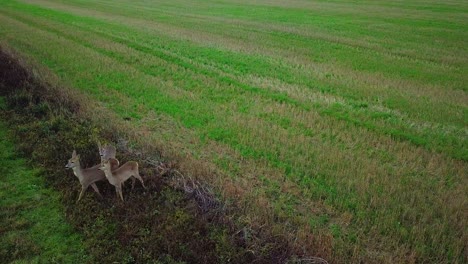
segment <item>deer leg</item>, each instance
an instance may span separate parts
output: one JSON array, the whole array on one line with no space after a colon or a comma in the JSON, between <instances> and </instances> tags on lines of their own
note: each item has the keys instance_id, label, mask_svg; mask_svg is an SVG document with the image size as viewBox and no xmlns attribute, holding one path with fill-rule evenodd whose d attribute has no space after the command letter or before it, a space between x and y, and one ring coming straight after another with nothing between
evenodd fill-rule
<instances>
[{"instance_id":1,"label":"deer leg","mask_svg":"<svg viewBox=\"0 0 468 264\"><path fill-rule=\"evenodd\" d=\"M139 180L144 188L147 189L147 188L144 184L143 180L139 174L138 172L133 176Z\"/></svg>"},{"instance_id":2,"label":"deer leg","mask_svg":"<svg viewBox=\"0 0 468 264\"><path fill-rule=\"evenodd\" d=\"M102 196L99 191L99 190L94 182L93 184L92 182L91 186L98 195L102 198Z\"/></svg>"},{"instance_id":3,"label":"deer leg","mask_svg":"<svg viewBox=\"0 0 468 264\"><path fill-rule=\"evenodd\" d=\"M135 178L133 177L131 178L132 182L132 191L134 188L135 182Z\"/></svg>"},{"instance_id":4,"label":"deer leg","mask_svg":"<svg viewBox=\"0 0 468 264\"><path fill-rule=\"evenodd\" d=\"M85 187L86 186L82 186L81 193L80 191L79 197L77 201L77 203L80 201L84 193L87 188L87 186Z\"/></svg>"},{"instance_id":5,"label":"deer leg","mask_svg":"<svg viewBox=\"0 0 468 264\"><path fill-rule=\"evenodd\" d=\"M123 196L121 185L120 183L119 186L117 189L118 195L120 195L121 200L124 201Z\"/></svg>"},{"instance_id":6,"label":"deer leg","mask_svg":"<svg viewBox=\"0 0 468 264\"><path fill-rule=\"evenodd\" d=\"M122 190L121 188L119 191L119 192L121 200L124 201Z\"/></svg>"}]
</instances>

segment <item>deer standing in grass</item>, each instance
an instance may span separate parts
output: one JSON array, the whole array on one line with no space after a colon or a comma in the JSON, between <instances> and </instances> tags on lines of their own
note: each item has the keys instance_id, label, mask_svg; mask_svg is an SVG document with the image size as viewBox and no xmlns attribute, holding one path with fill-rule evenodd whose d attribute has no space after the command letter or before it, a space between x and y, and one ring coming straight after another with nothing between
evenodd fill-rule
<instances>
[{"instance_id":1,"label":"deer standing in grass","mask_svg":"<svg viewBox=\"0 0 468 264\"><path fill-rule=\"evenodd\" d=\"M127 162L117 169L113 170L112 167L112 163L115 163L114 159L110 157L110 159L102 161L101 165L100 170L104 171L105 176L109 182L111 184L115 186L117 196L121 198L124 202L122 190L122 185L125 181L131 177L137 178L141 183L146 190L143 180L139 174L138 163L134 161ZM132 184L132 190L134 186L134 178Z\"/></svg>"},{"instance_id":2,"label":"deer standing in grass","mask_svg":"<svg viewBox=\"0 0 468 264\"><path fill-rule=\"evenodd\" d=\"M103 147L99 141L98 142L99 153L101 158L101 163L106 160L108 160L112 158L116 160L117 162L117 167L113 167L111 168L112 170L117 169L120 164L118 160L116 158L116 149L115 147L111 145L107 145ZM135 178L132 178L132 186L134 186ZM122 183L123 186L126 186L124 185L126 184Z\"/></svg>"},{"instance_id":3,"label":"deer standing in grass","mask_svg":"<svg viewBox=\"0 0 468 264\"><path fill-rule=\"evenodd\" d=\"M75 175L79 180L82 187L79 197L77 201L80 201L85 191L86 191L90 185L98 195L102 197L95 183L95 182L106 179L105 174L99 169L101 165L99 164L89 168L83 169L80 163L80 155L77 155L75 149L72 154L72 158L68 162L65 167L72 169ZM118 168L119 163L117 159L113 159L110 163L111 170Z\"/></svg>"}]
</instances>

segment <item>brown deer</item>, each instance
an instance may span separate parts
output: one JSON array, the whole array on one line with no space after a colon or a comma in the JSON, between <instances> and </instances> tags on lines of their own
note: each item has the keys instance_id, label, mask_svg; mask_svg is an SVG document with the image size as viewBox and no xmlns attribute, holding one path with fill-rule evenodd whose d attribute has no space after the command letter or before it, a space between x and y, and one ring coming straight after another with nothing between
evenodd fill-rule
<instances>
[{"instance_id":1,"label":"brown deer","mask_svg":"<svg viewBox=\"0 0 468 264\"><path fill-rule=\"evenodd\" d=\"M75 149L72 154L72 158L68 162L65 167L72 169L75 175L79 180L82 187L79 197L77 201L80 201L85 191L86 191L90 185L98 195L102 197L95 183L95 182L106 179L105 175L104 175L103 171L99 170L100 164L94 166L89 168L83 169L80 163L80 155L77 155ZM114 159L110 160L110 165L111 169L117 169L119 164L118 160Z\"/></svg>"},{"instance_id":2,"label":"brown deer","mask_svg":"<svg viewBox=\"0 0 468 264\"><path fill-rule=\"evenodd\" d=\"M99 169L103 171L109 183L115 186L117 196L121 198L124 202L122 190L122 185L125 181L131 177L137 178L141 183L146 190L143 180L139 174L138 163L134 161L127 162L117 169L113 170L111 165L116 162L111 158L107 160L103 160ZM132 190L134 186L134 178L132 184Z\"/></svg>"},{"instance_id":3,"label":"brown deer","mask_svg":"<svg viewBox=\"0 0 468 264\"><path fill-rule=\"evenodd\" d=\"M102 146L100 142L98 142L99 153L101 158L101 162L105 160L107 160L111 158L116 159L116 149L114 146L110 145ZM118 160L117 161L118 163Z\"/></svg>"}]
</instances>

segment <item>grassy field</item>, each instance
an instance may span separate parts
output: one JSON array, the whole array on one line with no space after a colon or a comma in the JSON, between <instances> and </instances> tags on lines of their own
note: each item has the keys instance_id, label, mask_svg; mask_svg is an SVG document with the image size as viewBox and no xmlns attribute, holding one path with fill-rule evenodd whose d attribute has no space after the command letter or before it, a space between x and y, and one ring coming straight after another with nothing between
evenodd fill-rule
<instances>
[{"instance_id":1,"label":"grassy field","mask_svg":"<svg viewBox=\"0 0 468 264\"><path fill-rule=\"evenodd\" d=\"M90 1L78 0L18 1L0 0L0 44L14 49L31 60L48 68L66 84L92 96L95 102L115 112L138 128L149 144L159 145L166 158L178 160L181 171L212 184L221 196L246 209L239 213L239 221L255 227L266 226L288 237L303 254L322 256L334 262L467 262L468 140L468 4L463 1L288 1L262 0L247 4L240 1Z\"/></svg>"},{"instance_id":2,"label":"grassy field","mask_svg":"<svg viewBox=\"0 0 468 264\"><path fill-rule=\"evenodd\" d=\"M81 244L81 238L65 220L64 209L60 203L59 194L46 187L40 170L29 167L24 159L20 158L15 152L15 146L9 137L5 124L1 120L0 125L0 173L1 177L0 192L0 257L4 263L82 263L90 260ZM0 96L0 110L4 105L4 99Z\"/></svg>"}]
</instances>

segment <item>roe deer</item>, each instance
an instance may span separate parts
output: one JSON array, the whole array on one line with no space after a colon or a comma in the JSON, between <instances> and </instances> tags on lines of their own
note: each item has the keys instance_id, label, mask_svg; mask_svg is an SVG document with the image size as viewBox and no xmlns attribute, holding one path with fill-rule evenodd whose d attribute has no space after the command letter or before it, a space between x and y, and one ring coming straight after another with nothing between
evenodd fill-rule
<instances>
[{"instance_id":1,"label":"roe deer","mask_svg":"<svg viewBox=\"0 0 468 264\"><path fill-rule=\"evenodd\" d=\"M111 145L107 145L103 147L99 141L98 143L99 153L101 158L101 162L105 160L107 160L111 158L116 159L116 149L115 147ZM117 161L118 163L118 160Z\"/></svg>"},{"instance_id":2,"label":"roe deer","mask_svg":"<svg viewBox=\"0 0 468 264\"><path fill-rule=\"evenodd\" d=\"M111 184L115 186L117 196L121 198L122 201L124 201L122 191L122 185L125 181L131 177L137 178L141 183L146 190L143 180L139 174L138 163L134 161L127 162L117 169L113 170L112 167L112 163L115 163L114 159L110 158L109 160L103 160L101 164L100 170L104 171L105 176L109 182ZM134 180L133 178L132 190L134 186Z\"/></svg>"},{"instance_id":3,"label":"roe deer","mask_svg":"<svg viewBox=\"0 0 468 264\"><path fill-rule=\"evenodd\" d=\"M117 165L114 169L114 167L112 167L112 170L117 169L120 164L118 160L117 158L116 160L116 148L112 145L105 145L104 148L98 140L98 146L99 152L101 159L101 163L105 160L111 159L109 158L115 159ZM135 180L133 177L132 179L132 183L133 185Z\"/></svg>"},{"instance_id":4,"label":"roe deer","mask_svg":"<svg viewBox=\"0 0 468 264\"><path fill-rule=\"evenodd\" d=\"M75 175L79 180L82 187L77 203L81 199L84 193L90 185L98 195L102 197L95 183L96 182L102 180L106 178L103 172L99 170L100 164L94 166L86 169L83 169L80 164L80 155L77 155L75 149L72 154L72 158L68 162L65 167L72 169ZM111 162L111 169L115 169L118 168L118 161L114 159Z\"/></svg>"}]
</instances>

